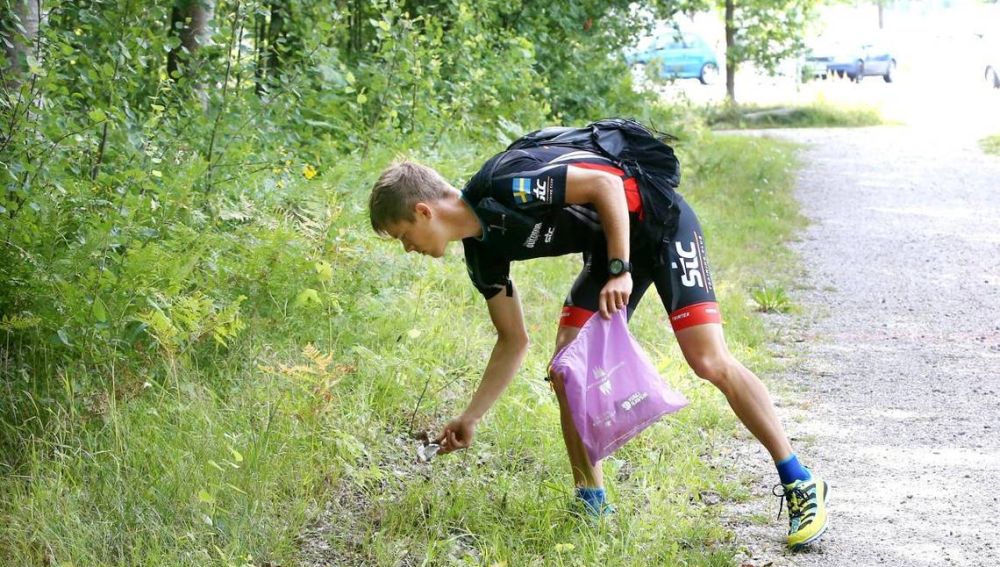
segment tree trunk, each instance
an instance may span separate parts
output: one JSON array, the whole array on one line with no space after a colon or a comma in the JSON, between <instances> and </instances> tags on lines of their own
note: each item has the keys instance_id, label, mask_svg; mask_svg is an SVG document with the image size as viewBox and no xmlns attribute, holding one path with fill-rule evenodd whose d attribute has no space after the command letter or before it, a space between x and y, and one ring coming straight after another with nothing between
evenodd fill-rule
<instances>
[{"instance_id":1,"label":"tree trunk","mask_svg":"<svg viewBox=\"0 0 1000 567\"><path fill-rule=\"evenodd\" d=\"M364 0L353 0L353 7L350 11L350 33L348 47L348 53L352 56L357 56L362 52L364 45L363 36L365 22L364 17Z\"/></svg>"},{"instance_id":2,"label":"tree trunk","mask_svg":"<svg viewBox=\"0 0 1000 567\"><path fill-rule=\"evenodd\" d=\"M726 86L727 98L730 102L735 104L735 75L738 63L736 60L735 45L734 0L726 0L725 5L725 30L726 52Z\"/></svg>"},{"instance_id":3,"label":"tree trunk","mask_svg":"<svg viewBox=\"0 0 1000 567\"><path fill-rule=\"evenodd\" d=\"M254 40L255 62L254 72L255 84L255 92L258 96L262 96L266 91L266 56L265 52L266 46L265 42L267 23L267 19L265 15L258 11L254 17Z\"/></svg>"},{"instance_id":4,"label":"tree trunk","mask_svg":"<svg viewBox=\"0 0 1000 567\"><path fill-rule=\"evenodd\" d=\"M28 68L26 60L32 49L37 37L41 7L41 0L12 0L12 9L10 13L0 19L0 40L4 45L7 67L3 69L4 77L4 86L8 92L13 92L18 90L22 84L25 73ZM18 28L18 24L23 28L23 32Z\"/></svg>"},{"instance_id":5,"label":"tree trunk","mask_svg":"<svg viewBox=\"0 0 1000 567\"><path fill-rule=\"evenodd\" d=\"M181 45L169 52L167 66L168 75L175 80L185 76L194 84L194 90L197 96L201 100L203 107L207 107L207 98L204 87L197 79L190 65L191 60L201 46L206 45L210 39L210 30L209 23L214 16L215 0L178 0L173 6L171 16L171 33L179 36Z\"/></svg>"},{"instance_id":6,"label":"tree trunk","mask_svg":"<svg viewBox=\"0 0 1000 567\"><path fill-rule=\"evenodd\" d=\"M267 42L268 48L268 55L267 70L272 81L277 81L278 77L282 70L282 50L281 41L285 34L285 0L271 0L270 5L270 22L268 28Z\"/></svg>"},{"instance_id":7,"label":"tree trunk","mask_svg":"<svg viewBox=\"0 0 1000 567\"><path fill-rule=\"evenodd\" d=\"M878 10L878 26L879 30L884 29L884 0L879 0L877 4Z\"/></svg>"}]
</instances>

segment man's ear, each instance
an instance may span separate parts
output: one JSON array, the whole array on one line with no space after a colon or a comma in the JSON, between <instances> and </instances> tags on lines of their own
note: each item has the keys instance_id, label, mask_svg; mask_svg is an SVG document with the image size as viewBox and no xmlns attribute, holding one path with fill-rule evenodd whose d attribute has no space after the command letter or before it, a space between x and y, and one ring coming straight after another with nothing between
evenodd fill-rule
<instances>
[{"instance_id":1,"label":"man's ear","mask_svg":"<svg viewBox=\"0 0 1000 567\"><path fill-rule=\"evenodd\" d=\"M422 202L418 202L414 208L415 215L430 219L433 215L432 208L426 203Z\"/></svg>"}]
</instances>

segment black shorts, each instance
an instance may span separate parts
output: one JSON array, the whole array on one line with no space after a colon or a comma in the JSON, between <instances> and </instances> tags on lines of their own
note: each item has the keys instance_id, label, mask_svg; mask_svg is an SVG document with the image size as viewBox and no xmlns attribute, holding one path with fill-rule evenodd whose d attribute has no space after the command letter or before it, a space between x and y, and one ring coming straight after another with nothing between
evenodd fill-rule
<instances>
[{"instance_id":1,"label":"black shorts","mask_svg":"<svg viewBox=\"0 0 1000 567\"><path fill-rule=\"evenodd\" d=\"M627 316L631 316L650 284L654 284L664 307L668 313L675 332L691 326L709 323L722 323L707 259L703 235L696 215L686 202L679 198L678 203L680 210L676 231L672 237L661 242L654 242L638 238L631 241L631 254L633 289L627 308ZM565 303L560 320L560 326L581 327L599 308L599 294L609 277L606 239L596 238L589 251L584 252L584 266L574 283Z\"/></svg>"}]
</instances>

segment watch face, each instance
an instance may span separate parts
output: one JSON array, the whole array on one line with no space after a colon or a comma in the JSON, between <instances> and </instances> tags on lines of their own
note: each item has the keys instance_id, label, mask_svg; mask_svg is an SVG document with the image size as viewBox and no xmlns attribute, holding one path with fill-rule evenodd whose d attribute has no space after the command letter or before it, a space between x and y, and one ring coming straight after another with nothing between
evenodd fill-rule
<instances>
[{"instance_id":1,"label":"watch face","mask_svg":"<svg viewBox=\"0 0 1000 567\"><path fill-rule=\"evenodd\" d=\"M621 274L624 270L624 262L619 259L612 259L609 264L609 271L611 275L617 275Z\"/></svg>"}]
</instances>

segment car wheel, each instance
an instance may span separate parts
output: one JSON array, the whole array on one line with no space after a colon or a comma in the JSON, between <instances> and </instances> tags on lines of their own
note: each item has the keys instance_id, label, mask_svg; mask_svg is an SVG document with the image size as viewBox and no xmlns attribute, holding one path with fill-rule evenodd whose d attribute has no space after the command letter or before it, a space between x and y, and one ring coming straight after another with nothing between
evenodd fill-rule
<instances>
[{"instance_id":1,"label":"car wheel","mask_svg":"<svg viewBox=\"0 0 1000 567\"><path fill-rule=\"evenodd\" d=\"M859 60L857 63L855 75L851 76L850 74L848 75L850 79L857 83L861 83L864 77L864 62Z\"/></svg>"},{"instance_id":2,"label":"car wheel","mask_svg":"<svg viewBox=\"0 0 1000 567\"><path fill-rule=\"evenodd\" d=\"M700 71L699 79L702 84L707 85L715 84L719 76L719 71L717 66L712 63L705 63L702 67Z\"/></svg>"},{"instance_id":3,"label":"car wheel","mask_svg":"<svg viewBox=\"0 0 1000 567\"><path fill-rule=\"evenodd\" d=\"M894 81L895 77L896 62L893 60L891 60L887 68L886 72L883 76L884 81L887 83L891 83Z\"/></svg>"},{"instance_id":4,"label":"car wheel","mask_svg":"<svg viewBox=\"0 0 1000 567\"><path fill-rule=\"evenodd\" d=\"M987 86L988 87L996 89L1000 89L1000 76L995 68L991 67L987 67L985 74L985 78Z\"/></svg>"}]
</instances>

